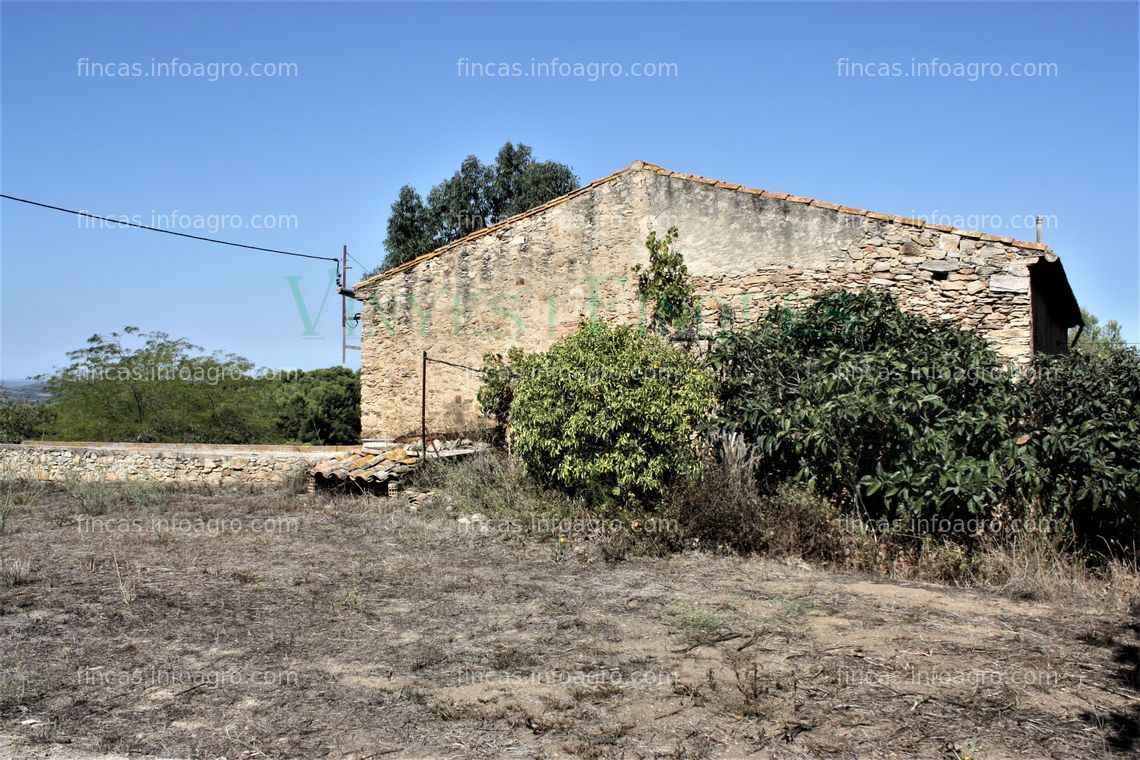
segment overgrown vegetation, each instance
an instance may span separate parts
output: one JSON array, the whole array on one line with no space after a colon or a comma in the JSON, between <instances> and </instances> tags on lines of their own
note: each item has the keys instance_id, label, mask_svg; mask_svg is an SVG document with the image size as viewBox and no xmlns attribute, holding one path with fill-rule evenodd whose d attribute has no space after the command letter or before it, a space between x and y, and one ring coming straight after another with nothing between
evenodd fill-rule
<instances>
[{"instance_id":1,"label":"overgrown vegetation","mask_svg":"<svg viewBox=\"0 0 1140 760\"><path fill-rule=\"evenodd\" d=\"M573 513L574 507L570 500L561 495L544 489L535 478L528 476L516 458L490 451L484 454L453 462L438 461L429 463L428 467L417 475L417 486L443 494L457 503L464 514L478 514L490 519L517 519L529 521L536 516L567 516Z\"/></svg>"},{"instance_id":2,"label":"overgrown vegetation","mask_svg":"<svg viewBox=\"0 0 1140 760\"><path fill-rule=\"evenodd\" d=\"M359 441L359 374L342 366L308 371L269 372L243 357L221 352L205 353L201 347L161 332L144 333L132 326L118 332L90 337L85 347L68 353L69 364L44 378L51 400L39 404L0 403L0 433L7 442L39 437L67 440L259 444L276 443L315 444L349 444Z\"/></svg>"},{"instance_id":3,"label":"overgrown vegetation","mask_svg":"<svg viewBox=\"0 0 1140 760\"><path fill-rule=\"evenodd\" d=\"M16 400L0 390L0 443L17 443L23 440L36 439L43 437L52 424L54 416L51 408L43 404Z\"/></svg>"},{"instance_id":4,"label":"overgrown vegetation","mask_svg":"<svg viewBox=\"0 0 1140 760\"><path fill-rule=\"evenodd\" d=\"M511 405L514 399L515 379L526 361L526 353L518 348L511 348L505 358L501 354L489 353L483 357L482 382L477 394L477 400L483 414L489 418L493 425L492 437L497 442L501 443L505 441L509 422Z\"/></svg>"},{"instance_id":5,"label":"overgrown vegetation","mask_svg":"<svg viewBox=\"0 0 1140 760\"><path fill-rule=\"evenodd\" d=\"M650 265L640 276L637 288L652 310L650 331L590 323L542 354L487 357L480 403L499 429L510 428L516 453L539 485L550 486L603 512L615 505L668 516L679 527L672 546L692 545L748 552L794 553L820 560L959 582L1001 576L994 556L1007 556L1015 565L1048 567L1097 558L1104 569L1135 559L1140 535L1140 353L1111 336L1071 355L1038 358L1030 374L1003 364L978 334L902 312L888 292L870 290L826 292L798 308L775 307L756 325L715 336L700 365L666 338L692 326L696 308L683 259L673 248L676 229L661 238L649 236Z\"/></svg>"},{"instance_id":6,"label":"overgrown vegetation","mask_svg":"<svg viewBox=\"0 0 1140 760\"><path fill-rule=\"evenodd\" d=\"M667 334L671 332L685 334L695 328L699 315L698 301L689 279L688 270L682 255L676 250L675 243L679 233L677 227L671 227L664 237L658 238L655 231L651 231L646 241L646 247L649 253L649 264L643 269L639 263L632 270L638 274L637 284L639 297L647 304L649 311L649 326L651 330Z\"/></svg>"},{"instance_id":7,"label":"overgrown vegetation","mask_svg":"<svg viewBox=\"0 0 1140 760\"><path fill-rule=\"evenodd\" d=\"M981 336L901 312L890 295L883 291L829 292L802 309L775 307L757 327L719 336L706 362L718 381L719 421L722 428L738 431L761 452L764 479L772 484L794 480L872 520L970 519L987 516L998 503L1014 496L1015 474L1025 466L1025 457L1015 443L1018 408L1013 383Z\"/></svg>"},{"instance_id":8,"label":"overgrown vegetation","mask_svg":"<svg viewBox=\"0 0 1140 760\"><path fill-rule=\"evenodd\" d=\"M1022 384L1023 403L1028 429L1027 449L1033 456L1034 488L1044 512L1070 526L1075 536L1088 546L1135 552L1140 548L1140 351L1124 346L1050 357L1040 357L1035 364L1032 381Z\"/></svg>"},{"instance_id":9,"label":"overgrown vegetation","mask_svg":"<svg viewBox=\"0 0 1140 760\"><path fill-rule=\"evenodd\" d=\"M985 535L1029 528L1056 542L1076 541L1082 551L1136 553L1140 532L1140 354L1126 346L1038 359L1028 377L1001 365L979 335L902 313L888 293L866 291L826 293L802 309L774 308L759 326L719 337L706 362L718 379L719 425L739 432L759 453L760 491L773 494L783 482L799 482L871 531L912 546L928 537L974 545Z\"/></svg>"},{"instance_id":10,"label":"overgrown vegetation","mask_svg":"<svg viewBox=\"0 0 1140 760\"><path fill-rule=\"evenodd\" d=\"M685 484L671 496L668 515L676 520L688 541L707 549L730 549L744 553L766 553L778 556L796 555L816 560L836 560L842 556L843 545L836 519L838 515L836 508L803 486L787 483L775 485L768 493L757 487L757 475L761 460L755 447L749 445L739 433L721 435L714 456L709 456L698 478Z\"/></svg>"}]
</instances>

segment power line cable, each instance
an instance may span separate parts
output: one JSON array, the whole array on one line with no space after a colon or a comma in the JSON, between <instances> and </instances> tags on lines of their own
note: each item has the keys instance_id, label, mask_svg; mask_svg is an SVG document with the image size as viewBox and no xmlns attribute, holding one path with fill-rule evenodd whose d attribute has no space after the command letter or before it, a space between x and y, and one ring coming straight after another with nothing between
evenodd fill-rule
<instances>
[{"instance_id":1,"label":"power line cable","mask_svg":"<svg viewBox=\"0 0 1140 760\"><path fill-rule=\"evenodd\" d=\"M120 219L115 219L82 211L74 210L35 201L6 194L0 194L1 198L51 210L58 211L74 215L103 221L122 226L126 226L222 245L256 251L296 257L334 262L337 266L337 277L339 282L341 276L340 269L340 260L335 258L268 248L227 241L153 227Z\"/></svg>"},{"instance_id":2,"label":"power line cable","mask_svg":"<svg viewBox=\"0 0 1140 760\"><path fill-rule=\"evenodd\" d=\"M362 277L367 274L371 269L365 265L354 257L349 253L347 257L357 264L360 268ZM344 286L349 288L349 284L346 271L345 276L345 281Z\"/></svg>"},{"instance_id":3,"label":"power line cable","mask_svg":"<svg viewBox=\"0 0 1140 760\"><path fill-rule=\"evenodd\" d=\"M363 271L367 271L368 267L365 266L350 253L349 253L347 257L360 266Z\"/></svg>"},{"instance_id":4,"label":"power line cable","mask_svg":"<svg viewBox=\"0 0 1140 760\"><path fill-rule=\"evenodd\" d=\"M469 366L439 359L429 357L425 357L426 362L439 364L478 373L481 373L485 370Z\"/></svg>"}]
</instances>

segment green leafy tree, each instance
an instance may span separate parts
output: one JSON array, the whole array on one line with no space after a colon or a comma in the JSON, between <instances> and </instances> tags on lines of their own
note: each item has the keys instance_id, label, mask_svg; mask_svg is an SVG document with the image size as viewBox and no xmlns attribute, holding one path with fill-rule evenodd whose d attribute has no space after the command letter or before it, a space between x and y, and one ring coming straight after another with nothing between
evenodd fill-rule
<instances>
[{"instance_id":1,"label":"green leafy tree","mask_svg":"<svg viewBox=\"0 0 1140 760\"><path fill-rule=\"evenodd\" d=\"M161 332L143 333L133 326L118 332L90 337L85 347L69 353L70 364L44 378L52 400L45 407L46 435L62 440L259 444L290 443L331 445L357 443L360 435L360 394L358 373L343 367L267 374L243 357L222 352L205 353L201 347Z\"/></svg>"},{"instance_id":2,"label":"green leafy tree","mask_svg":"<svg viewBox=\"0 0 1140 760\"><path fill-rule=\"evenodd\" d=\"M526 211L573 190L578 186L578 179L568 166L552 161L538 162L533 157L531 148L522 144L515 146L508 141L497 155L490 195L493 220L498 221Z\"/></svg>"},{"instance_id":3,"label":"green leafy tree","mask_svg":"<svg viewBox=\"0 0 1140 760\"><path fill-rule=\"evenodd\" d=\"M521 190L507 206L505 211L497 221L526 211L572 191L579 186L579 180L568 166L552 161L544 161L531 163L523 176Z\"/></svg>"},{"instance_id":4,"label":"green leafy tree","mask_svg":"<svg viewBox=\"0 0 1140 760\"><path fill-rule=\"evenodd\" d=\"M252 375L256 367L246 358L221 352L207 354L199 347L161 332L141 333L136 327L127 327L121 332L92 336L85 347L68 353L70 364L45 378L56 416L50 433L64 440L143 441L228 443L262 443L273 440L272 406L261 382Z\"/></svg>"},{"instance_id":5,"label":"green leafy tree","mask_svg":"<svg viewBox=\"0 0 1140 760\"><path fill-rule=\"evenodd\" d=\"M646 241L646 246L649 252L649 265L643 270L640 264L634 266L633 271L638 274L638 291L640 296L650 307L650 328L660 332L674 331L685 334L695 328L698 316L698 300L695 295L683 257L676 249L675 244L678 234L677 227L671 227L663 238L658 238L655 231L651 231Z\"/></svg>"},{"instance_id":6,"label":"green leafy tree","mask_svg":"<svg viewBox=\"0 0 1140 760\"><path fill-rule=\"evenodd\" d=\"M1115 320L1109 320L1102 324L1097 316L1082 307L1081 314L1085 325L1073 350L1083 354L1095 354L1103 356L1109 356L1121 349L1126 348L1127 344L1122 334L1122 326ZM1070 344L1076 336L1075 328L1070 336Z\"/></svg>"},{"instance_id":7,"label":"green leafy tree","mask_svg":"<svg viewBox=\"0 0 1140 760\"><path fill-rule=\"evenodd\" d=\"M535 160L529 146L507 142L500 150L493 165L483 165L475 155L468 156L452 176L431 188L425 204L413 188L405 185L393 205L387 226L386 257L381 267L368 274L384 271L491 224L539 205L575 189L579 181L568 166L551 161L541 162Z\"/></svg>"},{"instance_id":8,"label":"green leafy tree","mask_svg":"<svg viewBox=\"0 0 1140 760\"><path fill-rule=\"evenodd\" d=\"M518 373L509 414L515 450L530 473L547 483L597 504L643 502L662 496L671 485L689 479L699 471L699 458L694 447L695 436L713 410L711 382L688 353L671 346L657 336L627 326L611 327L592 321L545 352L529 356Z\"/></svg>"},{"instance_id":9,"label":"green leafy tree","mask_svg":"<svg viewBox=\"0 0 1140 760\"><path fill-rule=\"evenodd\" d=\"M497 218L506 218L516 213L515 208L524 194L524 181L529 169L534 162L531 148L522 144L517 146L507 141L496 156L494 176L489 191L492 214ZM528 205L520 210L527 210Z\"/></svg>"},{"instance_id":10,"label":"green leafy tree","mask_svg":"<svg viewBox=\"0 0 1140 760\"><path fill-rule=\"evenodd\" d=\"M1019 409L1013 383L983 339L973 333L901 312L886 291L825 293L803 309L773 308L758 327L721 336L706 361L718 382L722 427L743 433L764 455L759 470L775 481L796 480L811 485L819 494L877 520L987 517L1007 499L1027 456L1016 444Z\"/></svg>"},{"instance_id":11,"label":"green leafy tree","mask_svg":"<svg viewBox=\"0 0 1140 760\"><path fill-rule=\"evenodd\" d=\"M42 438L50 426L54 416L54 409L48 404L13 400L7 393L0 391L0 443L17 443L24 440Z\"/></svg>"},{"instance_id":12,"label":"green leafy tree","mask_svg":"<svg viewBox=\"0 0 1140 760\"><path fill-rule=\"evenodd\" d=\"M483 164L472 154L464 159L458 171L450 178L433 187L428 196L428 201L436 243L443 245L491 224L492 214L490 191L495 175L494 168Z\"/></svg>"},{"instance_id":13,"label":"green leafy tree","mask_svg":"<svg viewBox=\"0 0 1140 760\"><path fill-rule=\"evenodd\" d=\"M321 445L348 445L360 442L360 390L359 373L344 367L330 367L283 375L275 391L276 423L277 432L285 439L295 443Z\"/></svg>"},{"instance_id":14,"label":"green leafy tree","mask_svg":"<svg viewBox=\"0 0 1140 760\"><path fill-rule=\"evenodd\" d=\"M1135 553L1140 546L1140 353L1134 348L1123 346L1065 355L1037 357L1032 381L1021 384L1029 434L1026 448L1033 453L1039 497L1048 514L1070 525L1076 537L1094 549L1125 548Z\"/></svg>"},{"instance_id":15,"label":"green leafy tree","mask_svg":"<svg viewBox=\"0 0 1140 760\"><path fill-rule=\"evenodd\" d=\"M393 204L387 226L387 235L385 242L387 253L383 266L384 269L392 268L428 252L433 248L434 238L430 213L419 194L412 187L405 185L400 190L398 198Z\"/></svg>"}]
</instances>

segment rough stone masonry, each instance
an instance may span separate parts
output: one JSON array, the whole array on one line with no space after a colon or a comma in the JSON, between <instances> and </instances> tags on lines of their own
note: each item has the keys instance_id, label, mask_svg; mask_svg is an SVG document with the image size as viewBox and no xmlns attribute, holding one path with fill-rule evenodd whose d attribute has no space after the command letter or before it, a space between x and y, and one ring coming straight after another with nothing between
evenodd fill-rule
<instances>
[{"instance_id":1,"label":"rough stone masonry","mask_svg":"<svg viewBox=\"0 0 1140 760\"><path fill-rule=\"evenodd\" d=\"M576 329L581 320L595 317L629 324L646 318L631 267L648 262L645 240L651 230L679 229L678 246L704 304L704 330L714 329L727 317L737 325L758 320L772 305L793 303L832 288L882 287L892 290L902 309L979 331L1005 360L1023 364L1036 352L1064 352L1068 328L1081 324L1079 309L1057 256L1046 246L672 172L638 160L627 168L534 209L484 229L358 284L354 292L364 303L362 361L362 426L365 439L386 440L419 432L420 423L421 354L477 368L487 352L505 353L511 346L540 351ZM466 431L477 426L478 373L433 363L428 374L427 413L430 432Z\"/></svg>"},{"instance_id":2,"label":"rough stone masonry","mask_svg":"<svg viewBox=\"0 0 1140 760\"><path fill-rule=\"evenodd\" d=\"M350 448L341 446L299 446L119 443L105 442L28 442L21 444L0 444L0 471L5 477L64 482L71 480L121 482L143 482L211 486L238 486L254 488L269 488L301 479L308 468Z\"/></svg>"}]
</instances>

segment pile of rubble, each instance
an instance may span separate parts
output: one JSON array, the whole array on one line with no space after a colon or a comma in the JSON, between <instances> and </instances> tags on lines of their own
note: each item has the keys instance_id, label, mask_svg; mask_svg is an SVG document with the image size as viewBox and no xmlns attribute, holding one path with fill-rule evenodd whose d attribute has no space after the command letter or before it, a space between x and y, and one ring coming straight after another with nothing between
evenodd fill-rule
<instances>
[{"instance_id":1,"label":"pile of rubble","mask_svg":"<svg viewBox=\"0 0 1140 760\"><path fill-rule=\"evenodd\" d=\"M421 442L417 441L405 444L389 442L367 442L359 449L344 452L311 468L308 473L313 477L316 488L340 487L351 484L359 487L363 490L378 490L383 485L389 491L401 489L407 476L426 460L464 457L486 449L488 444L467 439L444 440L434 439L427 443L427 455L423 455Z\"/></svg>"}]
</instances>

